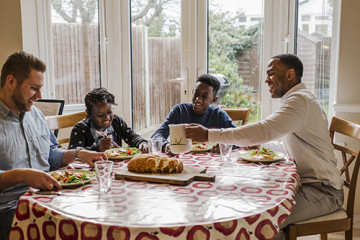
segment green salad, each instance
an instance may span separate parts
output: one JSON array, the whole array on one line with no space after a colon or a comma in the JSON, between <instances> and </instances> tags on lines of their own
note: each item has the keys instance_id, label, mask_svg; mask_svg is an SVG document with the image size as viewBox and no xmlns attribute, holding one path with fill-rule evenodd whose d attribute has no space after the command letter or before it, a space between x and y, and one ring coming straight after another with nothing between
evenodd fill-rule
<instances>
[{"instance_id":1,"label":"green salad","mask_svg":"<svg viewBox=\"0 0 360 240\"><path fill-rule=\"evenodd\" d=\"M63 172L55 172L51 174L58 182L67 184L74 183L82 183L87 180L89 180L89 179L85 173L75 173L72 171L65 171Z\"/></svg>"},{"instance_id":2,"label":"green salad","mask_svg":"<svg viewBox=\"0 0 360 240\"><path fill-rule=\"evenodd\" d=\"M252 156L259 155L264 156L273 157L277 155L273 150L268 149L264 147L262 147L259 149L252 150L251 154L249 155Z\"/></svg>"},{"instance_id":3,"label":"green salad","mask_svg":"<svg viewBox=\"0 0 360 240\"><path fill-rule=\"evenodd\" d=\"M110 149L105 152L107 156L111 158L112 157L126 157L136 155L142 153L140 152L142 151L135 147L123 147L119 148L114 148Z\"/></svg>"}]
</instances>

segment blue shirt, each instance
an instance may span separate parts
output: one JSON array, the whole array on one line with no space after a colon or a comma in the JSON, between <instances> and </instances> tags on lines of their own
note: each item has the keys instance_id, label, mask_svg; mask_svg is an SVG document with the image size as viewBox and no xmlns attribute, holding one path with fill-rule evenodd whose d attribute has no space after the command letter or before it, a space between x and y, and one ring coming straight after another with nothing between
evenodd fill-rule
<instances>
[{"instance_id":1,"label":"blue shirt","mask_svg":"<svg viewBox=\"0 0 360 240\"><path fill-rule=\"evenodd\" d=\"M45 119L40 110L33 106L30 111L22 114L21 117L11 111L0 100L0 175L8 170L22 168L31 168L47 172L61 167L62 156L65 149L61 149L57 148L58 142L53 134L46 124ZM0 214L16 207L19 197L27 191L28 187L24 182L15 186L6 189L0 192Z\"/></svg>"},{"instance_id":2,"label":"blue shirt","mask_svg":"<svg viewBox=\"0 0 360 240\"><path fill-rule=\"evenodd\" d=\"M167 143L167 139L169 136L169 124L195 123L200 124L207 128L216 128L214 129L223 128L235 128L236 126L226 112L221 109L213 107L214 106L209 106L206 113L202 115L198 115L193 112L192 107L192 103L185 103L183 104L179 104L174 107L168 116L166 120L165 120L157 131L155 131L151 138L161 138L163 141L163 145Z\"/></svg>"}]
</instances>

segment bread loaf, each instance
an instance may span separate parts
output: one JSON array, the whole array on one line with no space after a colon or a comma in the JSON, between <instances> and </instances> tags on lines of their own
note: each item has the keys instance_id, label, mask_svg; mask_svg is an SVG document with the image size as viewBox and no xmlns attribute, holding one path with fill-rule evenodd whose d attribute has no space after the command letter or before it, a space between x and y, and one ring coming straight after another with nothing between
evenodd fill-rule
<instances>
[{"instance_id":1,"label":"bread loaf","mask_svg":"<svg viewBox=\"0 0 360 240\"><path fill-rule=\"evenodd\" d=\"M165 156L161 156L152 154L142 154L134 157L129 161L128 166L128 170L132 172L141 173L181 173L183 169L183 163L180 161L176 159L169 159Z\"/></svg>"}]
</instances>

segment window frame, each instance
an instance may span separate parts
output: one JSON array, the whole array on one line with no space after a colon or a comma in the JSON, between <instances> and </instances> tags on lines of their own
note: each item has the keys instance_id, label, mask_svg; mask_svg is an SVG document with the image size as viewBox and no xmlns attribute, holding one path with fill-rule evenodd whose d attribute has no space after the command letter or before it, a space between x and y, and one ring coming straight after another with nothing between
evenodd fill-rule
<instances>
[{"instance_id":1,"label":"window frame","mask_svg":"<svg viewBox=\"0 0 360 240\"><path fill-rule=\"evenodd\" d=\"M122 117L131 127L132 119L132 103L131 62L131 40L130 1L99 0L99 16L101 85L109 89L114 93L118 105L114 107L114 112ZM268 88L264 82L265 78L268 59L277 54L289 52L293 53L295 48L294 44L295 24L295 5L297 1L289 0L285 1L277 0L264 0L264 30L262 52L259 69L261 78L260 80L262 120L276 110L279 104L278 100L271 99ZM181 102L191 102L191 91L199 75L207 72L207 53L208 49L207 42L207 0L182 0L182 48L183 52L182 59L182 85ZM55 87L54 78L52 42L51 32L50 1L46 0L21 0L23 43L23 49L43 59L47 64L47 70L44 75L46 83L42 91L44 98L55 98ZM332 41L332 49L330 89L330 104L336 99L337 71L338 61L339 41ZM339 39L340 14L341 0L334 0L333 33L333 39ZM64 113L85 110L84 104L65 104ZM334 114L333 105L329 105L329 118Z\"/></svg>"}]
</instances>

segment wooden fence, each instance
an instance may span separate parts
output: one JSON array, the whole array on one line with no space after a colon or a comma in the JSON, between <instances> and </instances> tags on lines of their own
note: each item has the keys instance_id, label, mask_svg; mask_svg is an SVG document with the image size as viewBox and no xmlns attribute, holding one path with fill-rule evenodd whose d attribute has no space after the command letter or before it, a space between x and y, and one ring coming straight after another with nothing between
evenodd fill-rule
<instances>
[{"instance_id":1,"label":"wooden fence","mask_svg":"<svg viewBox=\"0 0 360 240\"><path fill-rule=\"evenodd\" d=\"M54 62L55 88L56 98L60 99L64 99L66 104L70 104L83 103L85 95L96 86L100 86L99 53L99 44L98 25L62 23L55 23L52 25Z\"/></svg>"},{"instance_id":2,"label":"wooden fence","mask_svg":"<svg viewBox=\"0 0 360 240\"><path fill-rule=\"evenodd\" d=\"M167 116L174 105L180 102L180 83L173 83L168 80L172 79L179 78L181 73L181 39L169 37L167 38L156 38L152 37L148 38L146 33L147 29L143 27L132 27L132 59L133 81L133 113L134 119L133 126L136 131L162 122ZM146 103L146 86L149 86L149 104ZM149 123L146 122L146 108L149 107Z\"/></svg>"},{"instance_id":3,"label":"wooden fence","mask_svg":"<svg viewBox=\"0 0 360 240\"><path fill-rule=\"evenodd\" d=\"M147 29L143 27L132 27L132 64L133 98L133 126L136 131L161 123L166 117L174 105L180 102L180 84L169 81L181 76L181 38L159 38L147 37ZM67 104L83 103L86 93L95 87L100 85L98 25L54 23L53 27L56 97L64 99ZM319 63L316 60L318 46L317 41L300 35L299 48L299 55L304 61L305 68L303 81L307 84L310 90L314 91ZM253 74L258 62L258 47L256 44L243 58L239 58L239 75L244 78L244 84L253 87L257 92L259 82L257 74ZM325 76L329 69L325 69Z\"/></svg>"},{"instance_id":4,"label":"wooden fence","mask_svg":"<svg viewBox=\"0 0 360 240\"><path fill-rule=\"evenodd\" d=\"M152 125L161 123L166 117L174 105L180 102L180 83L172 83L168 80L180 77L181 61L181 38L148 38L146 34L147 29L143 27L132 27L132 58L133 90L133 113L134 119L133 126L135 130L143 129ZM98 27L94 25L55 23L53 26L53 33L56 97L60 99L64 99L66 104L70 104L83 103L86 94L95 87L100 86L99 56L99 46ZM145 116L148 111L149 117ZM145 102L148 98L149 103ZM150 119L147 123L146 119Z\"/></svg>"}]
</instances>

